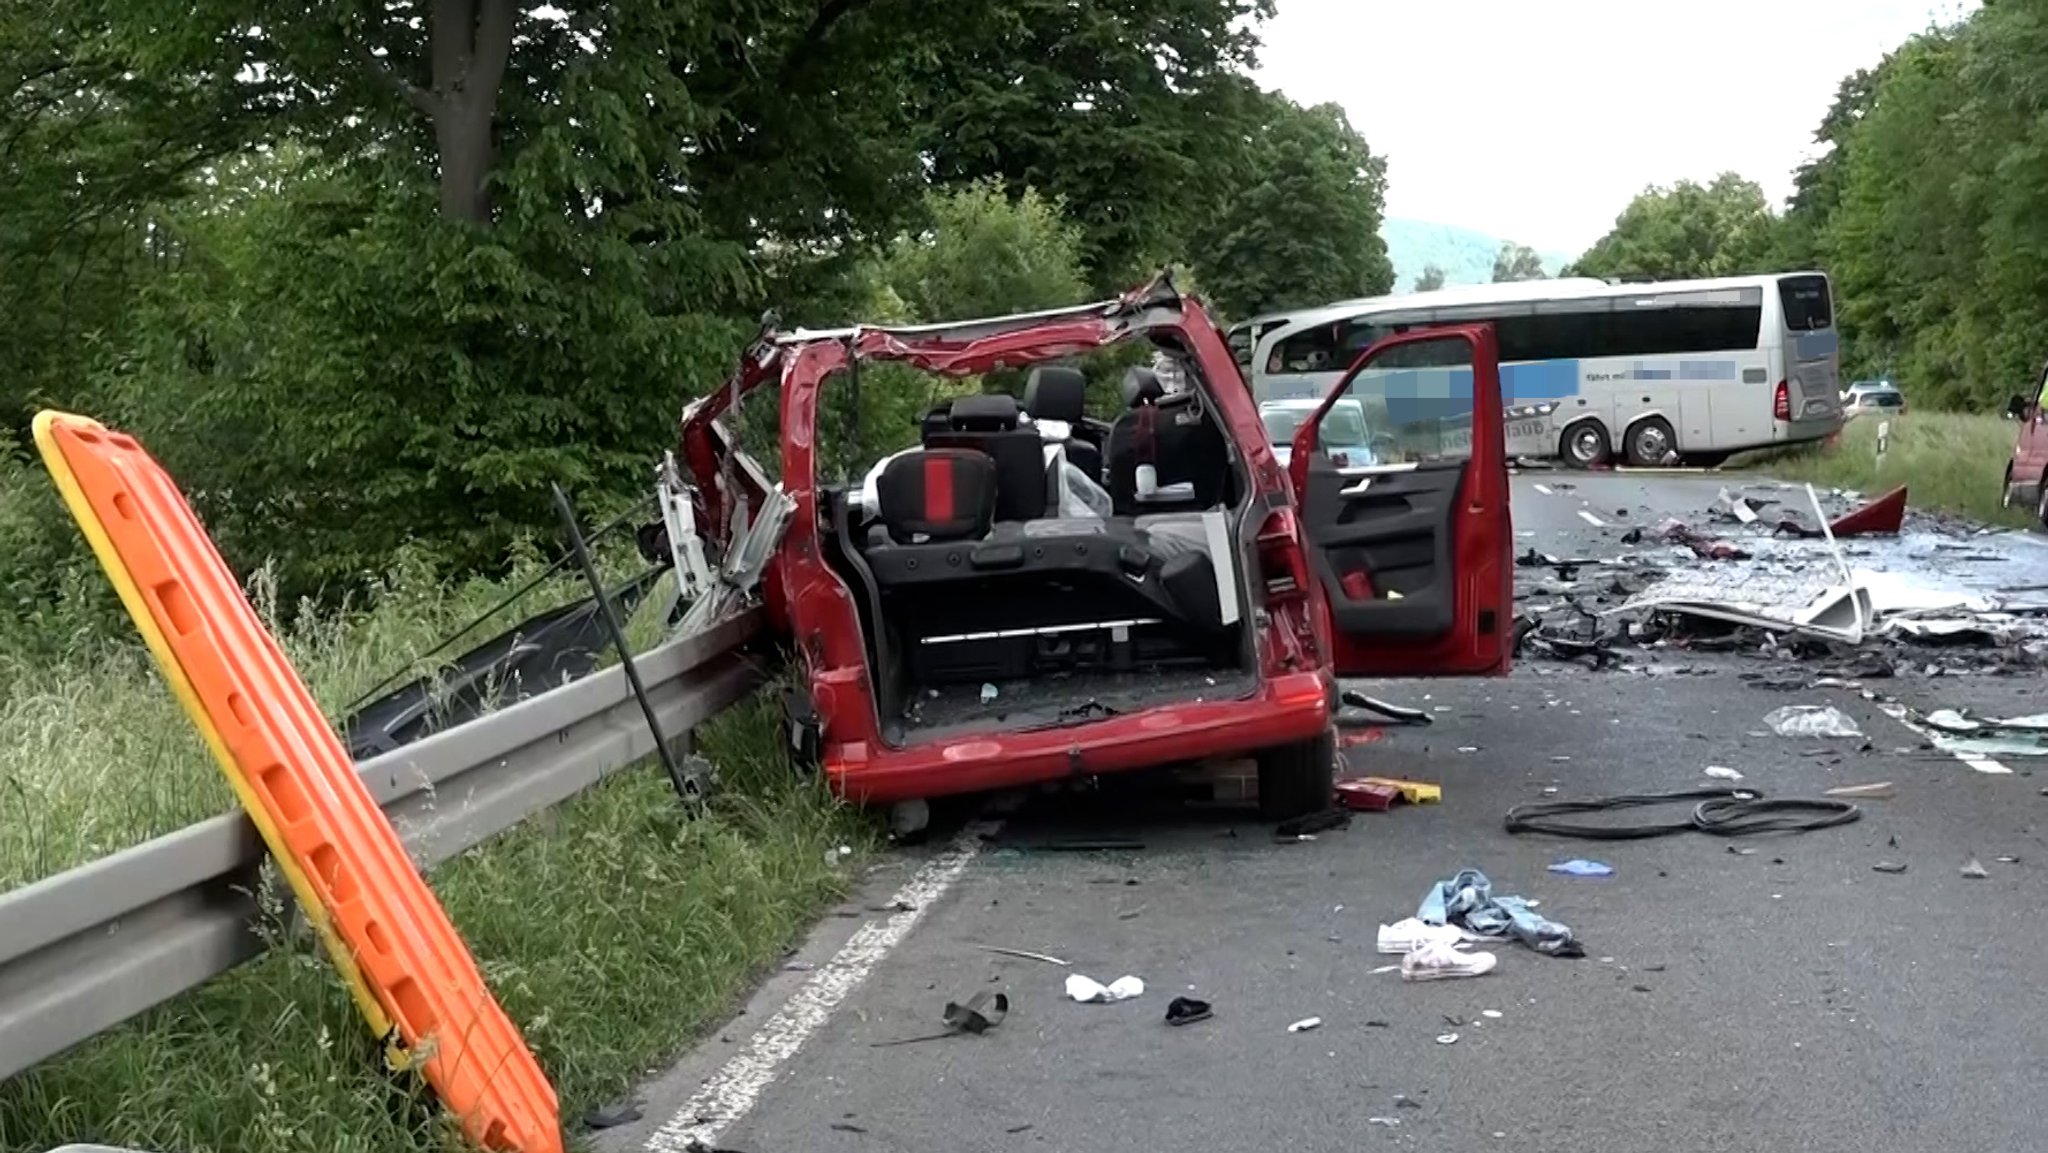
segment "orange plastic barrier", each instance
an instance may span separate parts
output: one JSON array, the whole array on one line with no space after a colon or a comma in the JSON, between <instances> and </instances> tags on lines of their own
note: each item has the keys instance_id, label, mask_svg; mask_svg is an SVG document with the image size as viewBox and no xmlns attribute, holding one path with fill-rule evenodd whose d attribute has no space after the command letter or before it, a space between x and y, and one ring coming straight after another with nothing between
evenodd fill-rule
<instances>
[{"instance_id":1,"label":"orange plastic barrier","mask_svg":"<svg viewBox=\"0 0 2048 1153\"><path fill-rule=\"evenodd\" d=\"M490 992L464 942L409 859L396 832L364 786L346 750L168 475L135 440L87 418L44 410L35 417L34 437L55 482L179 699L206 741L326 946L368 1024L392 1049L395 1064L418 1066L471 1141L487 1149L534 1153L560 1153L563 1145L557 1097L522 1036Z\"/></svg>"}]
</instances>

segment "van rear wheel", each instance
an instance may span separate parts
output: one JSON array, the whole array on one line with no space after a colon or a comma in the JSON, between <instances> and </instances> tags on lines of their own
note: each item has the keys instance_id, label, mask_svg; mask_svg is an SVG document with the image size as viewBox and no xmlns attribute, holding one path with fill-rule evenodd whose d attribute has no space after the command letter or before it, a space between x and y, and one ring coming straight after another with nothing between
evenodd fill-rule
<instances>
[{"instance_id":1,"label":"van rear wheel","mask_svg":"<svg viewBox=\"0 0 2048 1153\"><path fill-rule=\"evenodd\" d=\"M1310 740L1263 750L1257 756L1260 817L1265 821L1280 822L1324 811L1332 805L1337 749L1334 728L1326 728L1321 735Z\"/></svg>"}]
</instances>

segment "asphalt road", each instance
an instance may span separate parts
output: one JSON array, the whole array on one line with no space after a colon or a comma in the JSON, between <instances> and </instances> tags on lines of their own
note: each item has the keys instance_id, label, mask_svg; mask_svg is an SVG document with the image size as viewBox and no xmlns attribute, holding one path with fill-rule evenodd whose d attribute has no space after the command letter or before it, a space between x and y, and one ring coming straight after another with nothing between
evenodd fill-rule
<instances>
[{"instance_id":1,"label":"asphalt road","mask_svg":"<svg viewBox=\"0 0 2048 1153\"><path fill-rule=\"evenodd\" d=\"M1033 805L949 843L891 858L720 1035L645 1088L644 1121L594 1136L602 1150L908 1150L1411 1149L1857 1151L2038 1148L2048 1119L2048 1007L2037 991L2047 952L2041 819L2048 805L2027 764L1990 776L1932 749L1853 688L1771 692L1745 682L1753 657L1660 654L1635 672L1531 661L1506 680L1380 683L1371 692L1432 711L1433 726L1395 729L1346 753L1357 768L1439 782L1442 803L1361 816L1308 842L1278 844L1248 816L1114 794ZM1796 836L1730 841L1698 834L1637 842L1575 843L1506 834L1501 814L1556 789L1563 796L1700 787L1707 765L1732 766L1768 795L1811 796L1833 786L1893 781L1896 798L1866 802L1860 823ZM1469 866L1487 872L1500 892L1535 897L1587 945L1585 960L1554 959L1503 944L1497 970L1478 979L1405 984L1373 947L1376 925L1410 915L1431 884ZM1515 515L1522 549L1614 556L1629 525L1701 513L1724 482L1711 477L1518 477ZM2039 679L1906 674L1882 684L1905 704L2007 709L2041 692ZM1011 1011L989 1034L877 1049L873 1043L934 1031L946 1000L1005 990ZM1773 736L1761 716L1781 704L1834 704L1857 720L1865 741ZM1061 994L1067 973L1144 979L1145 994L1122 1004L1073 1004ZM1161 1018L1176 994L1212 1001L1213 1020L1172 1029ZM1085 836L1134 838L1142 850L1050 852L1044 842ZM1601 880L1554 875L1547 866L1570 857L1597 858L1616 870ZM988 954L981 944L1046 951L1071 968ZM1999 537L2017 569L2048 550ZM1288 1024L1314 1015L1321 1027L1290 1034Z\"/></svg>"}]
</instances>

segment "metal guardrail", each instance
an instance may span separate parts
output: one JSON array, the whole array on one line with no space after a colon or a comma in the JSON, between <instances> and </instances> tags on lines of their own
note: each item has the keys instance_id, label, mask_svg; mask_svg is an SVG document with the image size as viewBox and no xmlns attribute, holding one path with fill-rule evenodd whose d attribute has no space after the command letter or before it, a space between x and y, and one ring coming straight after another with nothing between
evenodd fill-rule
<instances>
[{"instance_id":1,"label":"metal guardrail","mask_svg":"<svg viewBox=\"0 0 2048 1153\"><path fill-rule=\"evenodd\" d=\"M0 896L0 1081L251 960L262 951L255 891L266 848L247 817L239 812L214 818ZM622 669L616 665L359 764L359 772L423 871L568 798L654 751L654 740ZM758 665L735 650L762 627L758 609L697 634L669 641L636 658L663 733L683 733L746 694L761 679Z\"/></svg>"}]
</instances>

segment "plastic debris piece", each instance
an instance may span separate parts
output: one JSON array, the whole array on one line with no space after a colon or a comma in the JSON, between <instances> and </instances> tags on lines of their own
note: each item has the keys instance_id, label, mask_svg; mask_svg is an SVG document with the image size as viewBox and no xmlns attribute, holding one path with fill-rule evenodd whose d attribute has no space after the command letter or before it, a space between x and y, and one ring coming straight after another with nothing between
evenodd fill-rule
<instances>
[{"instance_id":1,"label":"plastic debris piece","mask_svg":"<svg viewBox=\"0 0 2048 1153\"><path fill-rule=\"evenodd\" d=\"M1070 965L1068 961L1046 954L1008 947L985 945L976 946L983 951L1008 956L1037 961L1064 967Z\"/></svg>"},{"instance_id":2,"label":"plastic debris piece","mask_svg":"<svg viewBox=\"0 0 2048 1153\"><path fill-rule=\"evenodd\" d=\"M1337 782L1334 788L1334 796L1336 803L1349 810L1357 812L1386 812L1403 799L1401 791L1390 785L1369 780L1352 779Z\"/></svg>"},{"instance_id":3,"label":"plastic debris piece","mask_svg":"<svg viewBox=\"0 0 2048 1153\"><path fill-rule=\"evenodd\" d=\"M1288 1026L1288 1032L1293 1033L1306 1032L1320 1027L1322 1022L1320 1017L1309 1017L1294 1022Z\"/></svg>"},{"instance_id":4,"label":"plastic debris piece","mask_svg":"<svg viewBox=\"0 0 2048 1153\"><path fill-rule=\"evenodd\" d=\"M1071 974L1065 979L1065 990L1068 997L1079 1003L1113 1003L1141 996L1144 990L1142 979L1127 974L1106 986L1082 974Z\"/></svg>"},{"instance_id":5,"label":"plastic debris piece","mask_svg":"<svg viewBox=\"0 0 2048 1153\"><path fill-rule=\"evenodd\" d=\"M1482 1016L1488 1019L1497 1020L1503 1018L1503 1013L1498 1010L1488 1009L1482 1011Z\"/></svg>"},{"instance_id":6,"label":"plastic debris piece","mask_svg":"<svg viewBox=\"0 0 2048 1153\"><path fill-rule=\"evenodd\" d=\"M1375 776L1353 778L1364 783L1392 788L1399 792L1406 801L1413 804L1436 803L1442 800L1442 790L1439 785L1406 779Z\"/></svg>"},{"instance_id":7,"label":"plastic debris piece","mask_svg":"<svg viewBox=\"0 0 2048 1153\"><path fill-rule=\"evenodd\" d=\"M1824 796L1869 799L1890 799L1896 795L1892 782L1877 782L1869 784L1836 787L1825 790Z\"/></svg>"},{"instance_id":8,"label":"plastic debris piece","mask_svg":"<svg viewBox=\"0 0 2048 1153\"><path fill-rule=\"evenodd\" d=\"M1550 872L1565 875L1583 877L1601 877L1610 876L1615 872L1612 867L1602 862L1584 859L1571 859L1552 864L1547 868Z\"/></svg>"},{"instance_id":9,"label":"plastic debris piece","mask_svg":"<svg viewBox=\"0 0 2048 1153\"><path fill-rule=\"evenodd\" d=\"M1367 1118L1368 1124L1391 1128L1399 1127L1401 1123L1399 1119L1391 1116L1373 1116Z\"/></svg>"},{"instance_id":10,"label":"plastic debris piece","mask_svg":"<svg viewBox=\"0 0 2048 1153\"><path fill-rule=\"evenodd\" d=\"M1833 706L1796 705L1781 707L1766 715L1764 721L1777 735L1792 737L1819 737L1858 738L1864 735L1854 720Z\"/></svg>"},{"instance_id":11,"label":"plastic debris piece","mask_svg":"<svg viewBox=\"0 0 2048 1153\"><path fill-rule=\"evenodd\" d=\"M984 683L980 690L980 702L985 705L995 702L999 695L999 690L994 684Z\"/></svg>"},{"instance_id":12,"label":"plastic debris piece","mask_svg":"<svg viewBox=\"0 0 2048 1153\"><path fill-rule=\"evenodd\" d=\"M1742 780L1743 776L1739 771L1727 766L1711 765L1705 768L1704 772L1706 776L1717 779L1736 781Z\"/></svg>"},{"instance_id":13,"label":"plastic debris piece","mask_svg":"<svg viewBox=\"0 0 2048 1153\"><path fill-rule=\"evenodd\" d=\"M1889 874L1904 874L1909 867L1904 862L1887 861L1876 862L1872 867L1873 871Z\"/></svg>"},{"instance_id":14,"label":"plastic debris piece","mask_svg":"<svg viewBox=\"0 0 2048 1153\"><path fill-rule=\"evenodd\" d=\"M1436 1036L1436 1042L1441 1045L1451 1045L1457 1043L1459 1039L1459 1034L1455 1032L1450 1032Z\"/></svg>"},{"instance_id":15,"label":"plastic debris piece","mask_svg":"<svg viewBox=\"0 0 2048 1153\"><path fill-rule=\"evenodd\" d=\"M1989 876L1988 870L1977 859L1973 858L1961 868L1960 872L1963 877L1973 879L1983 879Z\"/></svg>"},{"instance_id":16,"label":"plastic debris piece","mask_svg":"<svg viewBox=\"0 0 2048 1153\"><path fill-rule=\"evenodd\" d=\"M1210 1019L1213 1015L1212 1007L1208 1002L1188 997L1175 997L1168 1005L1165 1016L1166 1023L1171 1026L1183 1026Z\"/></svg>"}]
</instances>

